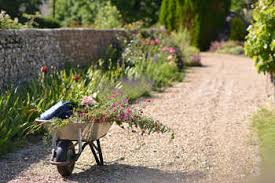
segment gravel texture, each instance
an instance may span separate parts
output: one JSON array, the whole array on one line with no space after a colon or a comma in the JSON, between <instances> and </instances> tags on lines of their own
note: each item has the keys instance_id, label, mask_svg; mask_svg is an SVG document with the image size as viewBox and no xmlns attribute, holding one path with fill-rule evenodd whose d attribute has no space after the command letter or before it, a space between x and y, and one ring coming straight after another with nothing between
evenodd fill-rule
<instances>
[{"instance_id":1,"label":"gravel texture","mask_svg":"<svg viewBox=\"0 0 275 183\"><path fill-rule=\"evenodd\" d=\"M56 168L48 163L50 150L40 145L31 146L27 149L23 149L15 153L10 154L0 161L0 182L64 182L129 182L133 183L158 182L237 182L246 182L250 177L258 174L259 161L257 141L250 128L249 115L266 102L267 98L264 85L266 78L256 73L252 62L249 58L217 54L203 53L202 58L203 67L188 70L185 81L176 85L162 93L156 93L144 111L175 130L175 139L171 140L169 134L162 135L140 136L114 126L102 140L102 145L106 166L100 167L95 166L95 162L88 148L84 152L77 163L72 176L64 180L57 172Z\"/></svg>"}]
</instances>

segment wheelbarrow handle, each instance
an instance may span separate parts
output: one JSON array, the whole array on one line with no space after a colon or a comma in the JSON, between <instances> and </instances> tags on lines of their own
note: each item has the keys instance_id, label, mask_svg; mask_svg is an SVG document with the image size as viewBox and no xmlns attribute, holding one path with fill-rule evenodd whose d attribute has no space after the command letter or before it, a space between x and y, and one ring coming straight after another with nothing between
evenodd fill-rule
<instances>
[{"instance_id":1,"label":"wheelbarrow handle","mask_svg":"<svg viewBox=\"0 0 275 183\"><path fill-rule=\"evenodd\" d=\"M36 119L35 122L42 123L47 123L52 121L50 120L46 120Z\"/></svg>"}]
</instances>

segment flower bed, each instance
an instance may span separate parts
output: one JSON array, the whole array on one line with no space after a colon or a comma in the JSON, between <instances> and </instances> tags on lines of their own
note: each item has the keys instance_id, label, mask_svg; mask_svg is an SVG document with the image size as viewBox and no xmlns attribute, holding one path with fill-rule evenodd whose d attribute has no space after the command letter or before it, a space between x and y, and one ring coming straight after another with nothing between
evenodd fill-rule
<instances>
[{"instance_id":1,"label":"flower bed","mask_svg":"<svg viewBox=\"0 0 275 183\"><path fill-rule=\"evenodd\" d=\"M54 66L49 67L45 65L41 67L41 73L39 78L23 85L17 86L14 90L13 86L0 96L0 108L1 112L0 121L0 154L6 153L27 134L31 132L42 133L34 128L32 123L40 114L51 106L59 101L71 101L77 103L85 96L96 96L98 104L91 108L88 117L94 120L105 118L118 124L124 123L132 127L139 127L141 131L152 132L167 132L169 128L165 127L152 119L141 115L141 111L135 111L129 104L138 98L145 95L148 96L151 90L162 90L176 81L182 80L183 76L183 62L180 50L168 43L169 35L161 35L161 33L145 33L142 32L135 35L129 40L122 40L118 46L112 46L105 58L101 59L96 66L92 66L85 68L71 68L58 71ZM123 104L122 110L115 111L110 109L113 104L109 103L107 97L111 95L114 90L119 90L122 94L121 98L127 98L128 104ZM95 114L101 114L101 117L95 116ZM127 110L131 110L131 113L127 114ZM122 113L123 117L119 118Z\"/></svg>"}]
</instances>

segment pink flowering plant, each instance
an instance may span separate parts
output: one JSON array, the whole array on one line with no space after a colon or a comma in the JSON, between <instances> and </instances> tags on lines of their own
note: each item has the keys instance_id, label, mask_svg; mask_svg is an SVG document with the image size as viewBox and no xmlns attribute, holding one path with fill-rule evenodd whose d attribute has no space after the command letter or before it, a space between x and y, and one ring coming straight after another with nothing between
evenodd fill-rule
<instances>
[{"instance_id":1,"label":"pink flowering plant","mask_svg":"<svg viewBox=\"0 0 275 183\"><path fill-rule=\"evenodd\" d=\"M151 56L157 55L158 57L158 61L160 62L167 63L170 65L176 65L180 71L183 69L183 62L181 52L178 47L178 45L177 45L168 38L166 37L170 37L168 34L159 32L141 32L139 36L137 37L142 48L143 52L147 52L147 58Z\"/></svg>"}]
</instances>

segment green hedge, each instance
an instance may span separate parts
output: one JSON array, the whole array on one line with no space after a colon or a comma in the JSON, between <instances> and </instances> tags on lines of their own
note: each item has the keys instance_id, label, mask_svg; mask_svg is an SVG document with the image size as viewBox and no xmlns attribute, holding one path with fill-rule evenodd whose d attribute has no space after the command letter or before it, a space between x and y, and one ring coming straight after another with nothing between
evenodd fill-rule
<instances>
[{"instance_id":1,"label":"green hedge","mask_svg":"<svg viewBox=\"0 0 275 183\"><path fill-rule=\"evenodd\" d=\"M39 17L35 17L34 20L35 23L33 27L40 28L60 28L61 26L61 24L56 20L50 17L46 17L38 16Z\"/></svg>"},{"instance_id":2,"label":"green hedge","mask_svg":"<svg viewBox=\"0 0 275 183\"><path fill-rule=\"evenodd\" d=\"M39 14L30 15L28 14L24 14L25 23L28 27L37 28L60 28L61 26L60 22L55 19L51 17L43 16Z\"/></svg>"}]
</instances>

